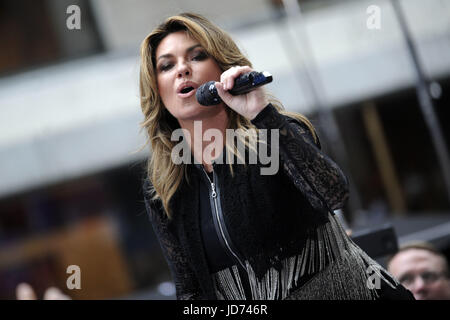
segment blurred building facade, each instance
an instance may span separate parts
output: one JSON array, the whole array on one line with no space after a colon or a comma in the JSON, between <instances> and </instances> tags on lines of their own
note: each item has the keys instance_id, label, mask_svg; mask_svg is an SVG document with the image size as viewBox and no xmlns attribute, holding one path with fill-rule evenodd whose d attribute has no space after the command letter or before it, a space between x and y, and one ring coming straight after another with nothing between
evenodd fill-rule
<instances>
[{"instance_id":1,"label":"blurred building facade","mask_svg":"<svg viewBox=\"0 0 450 320\"><path fill-rule=\"evenodd\" d=\"M289 19L282 9L281 1L228 1L60 0L21 1L3 0L0 4L0 123L0 298L12 298L18 281L30 281L41 291L50 284L65 287L66 265L79 264L82 271L82 290L65 291L70 295L79 299L138 297L141 290L154 289L154 298L173 298L170 276L146 216L141 188L148 148L140 149L145 142L145 135L138 127L143 118L140 112L138 84L140 42L165 17L184 11L201 13L229 31L257 69L271 71L275 81L266 88L282 101L286 109L303 113L311 118L318 131L325 149L332 151L334 142L327 139L325 124L320 119L317 104L321 103L336 121L346 157L345 165L336 154L335 159L351 176L358 201L356 206L345 208L344 212L351 225L369 227L388 219L395 220L404 237L416 230L426 240L434 240L421 219L427 217L444 227L439 245L447 251L450 246L445 237L450 231L450 204L435 151L415 94L414 70L409 60L403 37L389 1L300 1L304 19ZM448 147L450 132L445 120L450 118L450 4L441 0L425 1L409 0L401 2L425 71L430 80L430 90ZM66 9L72 5L79 6L81 15L81 30L69 29L66 22L73 14ZM372 29L367 26L368 8L375 4L380 10L380 29ZM307 71L313 72L320 101L311 92ZM415 218L414 231L404 226L402 218ZM306 38L309 45L309 53L304 46Z\"/></svg>"}]
</instances>

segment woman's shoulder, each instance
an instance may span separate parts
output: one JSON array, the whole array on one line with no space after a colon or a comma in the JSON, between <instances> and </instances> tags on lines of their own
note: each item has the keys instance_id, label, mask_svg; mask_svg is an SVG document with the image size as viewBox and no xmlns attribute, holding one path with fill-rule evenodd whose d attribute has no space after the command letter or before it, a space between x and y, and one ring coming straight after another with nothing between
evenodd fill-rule
<instances>
[{"instance_id":1,"label":"woman's shoulder","mask_svg":"<svg viewBox=\"0 0 450 320\"><path fill-rule=\"evenodd\" d=\"M316 144L316 146L320 148L321 146L319 138L315 129L311 123L307 123L308 120L302 120L303 116L299 114L295 117L292 113L290 114L281 114L285 119L288 123L294 124L300 134L304 135L306 134L309 140L315 144Z\"/></svg>"},{"instance_id":2,"label":"woman's shoulder","mask_svg":"<svg viewBox=\"0 0 450 320\"><path fill-rule=\"evenodd\" d=\"M142 182L142 190L145 199L151 199L153 190L154 190L153 185L151 181L148 176L144 178Z\"/></svg>"},{"instance_id":3,"label":"woman's shoulder","mask_svg":"<svg viewBox=\"0 0 450 320\"><path fill-rule=\"evenodd\" d=\"M153 185L149 177L147 176L145 176L142 181L142 187L145 193L146 190L148 190L153 187Z\"/></svg>"},{"instance_id":4,"label":"woman's shoulder","mask_svg":"<svg viewBox=\"0 0 450 320\"><path fill-rule=\"evenodd\" d=\"M160 199L154 197L155 193L155 191L153 185L151 181L148 177L145 177L142 182L142 190L144 197L144 201L146 206L147 212L152 219L152 215L156 214L160 216L164 216L162 208L162 203Z\"/></svg>"}]
</instances>

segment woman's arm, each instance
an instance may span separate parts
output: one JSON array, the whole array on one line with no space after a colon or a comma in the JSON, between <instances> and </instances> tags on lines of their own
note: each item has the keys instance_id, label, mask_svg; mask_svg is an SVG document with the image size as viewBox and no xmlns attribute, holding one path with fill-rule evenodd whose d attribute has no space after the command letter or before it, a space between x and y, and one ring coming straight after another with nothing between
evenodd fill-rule
<instances>
[{"instance_id":1,"label":"woman's arm","mask_svg":"<svg viewBox=\"0 0 450 320\"><path fill-rule=\"evenodd\" d=\"M329 210L334 210L343 207L348 197L348 181L344 174L334 161L333 161L320 150L320 143L315 143L311 132L305 124L295 119L282 115L270 103L251 121L258 129L279 129L279 150L281 166L287 175L298 189L306 196L313 207L320 210L325 208Z\"/></svg>"},{"instance_id":2,"label":"woman's arm","mask_svg":"<svg viewBox=\"0 0 450 320\"><path fill-rule=\"evenodd\" d=\"M176 296L178 300L190 300L199 298L199 286L194 273L190 267L186 257L177 238L175 233L171 229L169 225L169 221L162 208L157 202L149 199L147 192L149 184L148 179L144 184L144 198L146 209L157 238L160 244L164 256L167 262L175 284L176 290Z\"/></svg>"}]
</instances>

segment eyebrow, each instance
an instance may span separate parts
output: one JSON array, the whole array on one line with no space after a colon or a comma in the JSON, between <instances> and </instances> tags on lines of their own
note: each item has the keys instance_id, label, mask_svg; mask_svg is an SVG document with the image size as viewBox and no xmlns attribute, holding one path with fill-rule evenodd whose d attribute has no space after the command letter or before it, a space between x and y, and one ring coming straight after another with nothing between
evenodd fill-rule
<instances>
[{"instance_id":1,"label":"eyebrow","mask_svg":"<svg viewBox=\"0 0 450 320\"><path fill-rule=\"evenodd\" d=\"M190 53L191 52L198 47L202 47L201 46L200 44L195 44L197 45L194 45L190 47L186 50L186 53ZM157 58L157 62L158 61L163 58L168 58L174 55L170 54L172 53L169 53L162 55Z\"/></svg>"}]
</instances>

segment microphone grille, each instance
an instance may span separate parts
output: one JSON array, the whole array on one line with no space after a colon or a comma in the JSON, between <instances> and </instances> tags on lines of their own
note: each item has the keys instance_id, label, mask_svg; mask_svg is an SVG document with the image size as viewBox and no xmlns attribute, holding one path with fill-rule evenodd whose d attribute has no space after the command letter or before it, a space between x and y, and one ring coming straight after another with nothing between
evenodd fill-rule
<instances>
[{"instance_id":1,"label":"microphone grille","mask_svg":"<svg viewBox=\"0 0 450 320\"><path fill-rule=\"evenodd\" d=\"M200 86L197 90L196 95L197 101L202 105L207 106L220 104L221 100L217 92L214 81L209 81Z\"/></svg>"}]
</instances>

